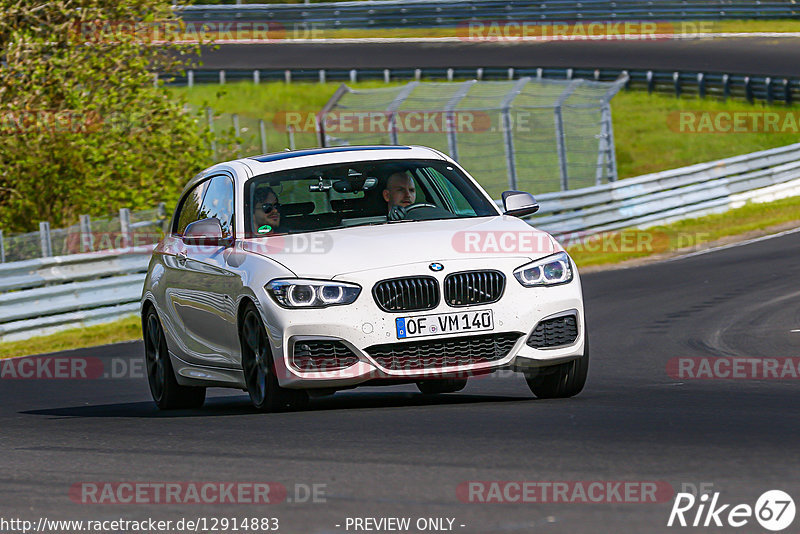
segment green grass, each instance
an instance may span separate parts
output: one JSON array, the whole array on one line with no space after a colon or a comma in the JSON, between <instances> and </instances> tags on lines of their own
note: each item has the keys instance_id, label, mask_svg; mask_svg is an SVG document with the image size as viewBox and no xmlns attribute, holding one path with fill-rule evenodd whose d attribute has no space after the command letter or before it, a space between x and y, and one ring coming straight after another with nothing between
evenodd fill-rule
<instances>
[{"instance_id":1,"label":"green grass","mask_svg":"<svg viewBox=\"0 0 800 534\"><path fill-rule=\"evenodd\" d=\"M21 356L48 353L141 339L141 321L139 317L135 316L104 324L66 330L46 336L35 337L25 340L0 343L0 359Z\"/></svg>"},{"instance_id":2,"label":"green grass","mask_svg":"<svg viewBox=\"0 0 800 534\"><path fill-rule=\"evenodd\" d=\"M649 95L643 92L632 91L620 93L611 100L617 160L620 178L626 178L791 144L800 141L798 133L684 133L673 131L668 125L670 114L679 111L783 111L792 110L796 116L800 109L796 106L788 109L785 105L748 104L742 101L729 100L725 102L711 99L679 98L657 94Z\"/></svg>"}]
</instances>

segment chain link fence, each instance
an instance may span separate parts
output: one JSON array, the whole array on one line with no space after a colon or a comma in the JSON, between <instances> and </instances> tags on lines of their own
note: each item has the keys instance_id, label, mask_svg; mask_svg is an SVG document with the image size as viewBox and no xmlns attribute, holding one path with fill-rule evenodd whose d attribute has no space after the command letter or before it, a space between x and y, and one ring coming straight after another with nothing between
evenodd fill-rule
<instances>
[{"instance_id":1,"label":"chain link fence","mask_svg":"<svg viewBox=\"0 0 800 534\"><path fill-rule=\"evenodd\" d=\"M628 80L624 75L612 83L580 79L554 80L525 77L507 81L423 82L413 81L401 87L355 90L343 85L320 113L318 119L319 141L322 146L377 144L425 145L449 154L473 174L492 196L497 197L505 189L525 189L540 193L579 188L613 181L617 179L610 101Z\"/></svg>"}]
</instances>

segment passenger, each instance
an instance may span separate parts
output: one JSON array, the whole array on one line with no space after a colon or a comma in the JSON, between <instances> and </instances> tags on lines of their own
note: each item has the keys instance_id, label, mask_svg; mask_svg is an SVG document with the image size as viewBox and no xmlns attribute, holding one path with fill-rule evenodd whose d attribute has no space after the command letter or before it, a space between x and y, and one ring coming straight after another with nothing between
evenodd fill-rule
<instances>
[{"instance_id":1,"label":"passenger","mask_svg":"<svg viewBox=\"0 0 800 534\"><path fill-rule=\"evenodd\" d=\"M254 233L260 235L283 233L287 232L286 228L281 226L280 204L277 195L271 187L264 187L266 188L257 189L254 196L253 219Z\"/></svg>"}]
</instances>

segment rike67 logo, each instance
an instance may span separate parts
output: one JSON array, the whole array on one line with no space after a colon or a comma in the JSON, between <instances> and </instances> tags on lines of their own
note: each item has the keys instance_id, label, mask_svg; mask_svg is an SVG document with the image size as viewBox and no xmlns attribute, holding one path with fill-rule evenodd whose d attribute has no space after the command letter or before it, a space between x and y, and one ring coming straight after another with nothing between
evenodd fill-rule
<instances>
[{"instance_id":1,"label":"rike67 logo","mask_svg":"<svg viewBox=\"0 0 800 534\"><path fill-rule=\"evenodd\" d=\"M723 503L720 499L720 492L715 492L711 495L705 493L697 497L691 493L677 493L666 526L695 527L728 527L739 528L751 523L753 519L763 528L775 532L784 530L792 524L796 514L795 504L791 496L780 490L769 490L762 494L756 501L754 506L745 503L735 504Z\"/></svg>"}]
</instances>

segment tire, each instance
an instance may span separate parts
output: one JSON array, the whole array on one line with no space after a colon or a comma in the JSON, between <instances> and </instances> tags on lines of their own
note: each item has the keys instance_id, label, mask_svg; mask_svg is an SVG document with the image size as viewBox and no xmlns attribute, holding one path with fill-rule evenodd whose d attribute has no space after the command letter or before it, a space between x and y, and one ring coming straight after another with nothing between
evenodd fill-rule
<instances>
[{"instance_id":1,"label":"tire","mask_svg":"<svg viewBox=\"0 0 800 534\"><path fill-rule=\"evenodd\" d=\"M552 366L537 369L532 373L525 373L526 381L533 394L538 398L566 398L574 396L581 392L587 379L589 363L589 351L588 336L586 336L584 346L584 355L576 360Z\"/></svg>"},{"instance_id":2,"label":"tire","mask_svg":"<svg viewBox=\"0 0 800 534\"><path fill-rule=\"evenodd\" d=\"M264 325L260 315L253 304L249 303L244 312L240 330L240 340L242 352L242 366L249 395L253 406L258 410L264 412L275 412L301 409L307 406L309 399L308 395L305 391L288 389L280 387L277 378L271 350Z\"/></svg>"},{"instance_id":3,"label":"tire","mask_svg":"<svg viewBox=\"0 0 800 534\"><path fill-rule=\"evenodd\" d=\"M417 382L416 384L420 392L427 395L449 393L457 392L462 390L467 386L468 379L463 379L449 378L447 379L443 379L425 380Z\"/></svg>"},{"instance_id":4,"label":"tire","mask_svg":"<svg viewBox=\"0 0 800 534\"><path fill-rule=\"evenodd\" d=\"M168 351L163 329L156 310L150 307L143 320L143 334L145 349L145 363L151 394L158 408L162 410L199 408L204 404L207 388L201 387L182 386L177 382Z\"/></svg>"}]
</instances>

